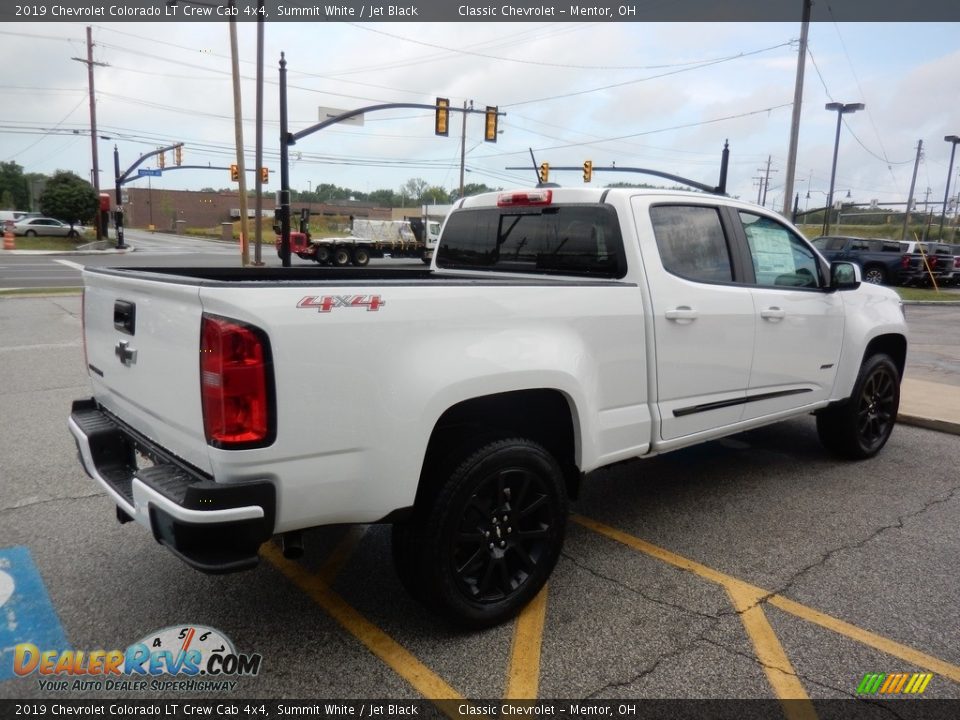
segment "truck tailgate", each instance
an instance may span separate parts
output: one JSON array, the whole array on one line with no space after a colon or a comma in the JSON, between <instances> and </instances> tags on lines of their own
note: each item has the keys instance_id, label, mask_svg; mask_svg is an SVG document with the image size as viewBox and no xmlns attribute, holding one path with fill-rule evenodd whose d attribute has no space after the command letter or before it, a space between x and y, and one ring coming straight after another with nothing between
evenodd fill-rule
<instances>
[{"instance_id":1,"label":"truck tailgate","mask_svg":"<svg viewBox=\"0 0 960 720\"><path fill-rule=\"evenodd\" d=\"M204 433L200 389L199 345L202 309L197 286L145 280L141 275L135 279L85 269L84 318L87 362L95 399L107 410L145 436L205 473L210 473L210 462Z\"/></svg>"}]
</instances>

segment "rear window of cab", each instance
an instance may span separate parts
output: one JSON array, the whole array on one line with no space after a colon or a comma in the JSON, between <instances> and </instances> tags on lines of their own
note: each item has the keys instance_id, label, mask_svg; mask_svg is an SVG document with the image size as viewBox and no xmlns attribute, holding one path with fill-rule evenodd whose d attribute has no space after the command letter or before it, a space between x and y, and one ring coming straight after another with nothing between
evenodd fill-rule
<instances>
[{"instance_id":1,"label":"rear window of cab","mask_svg":"<svg viewBox=\"0 0 960 720\"><path fill-rule=\"evenodd\" d=\"M447 220L437 253L437 266L446 269L479 269L534 274L554 274L618 279L626 275L626 265L619 223L615 210L607 205L578 205L573 204L539 207L509 207L479 208L454 211Z\"/></svg>"}]
</instances>

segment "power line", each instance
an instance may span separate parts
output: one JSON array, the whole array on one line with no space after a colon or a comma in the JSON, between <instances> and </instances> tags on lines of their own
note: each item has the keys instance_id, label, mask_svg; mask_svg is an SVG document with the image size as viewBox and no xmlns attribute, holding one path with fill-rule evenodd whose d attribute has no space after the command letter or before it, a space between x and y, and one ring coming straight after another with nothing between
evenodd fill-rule
<instances>
[{"instance_id":1,"label":"power line","mask_svg":"<svg viewBox=\"0 0 960 720\"><path fill-rule=\"evenodd\" d=\"M502 108L509 108L529 104L543 102L577 96L605 90L617 88L683 73L735 60L791 45L793 40L753 51L740 53L727 57L701 63L693 66L685 67L659 74L588 89L501 105Z\"/></svg>"},{"instance_id":2,"label":"power line","mask_svg":"<svg viewBox=\"0 0 960 720\"><path fill-rule=\"evenodd\" d=\"M768 49L719 58L655 65L588 65L550 62L493 55L464 49L452 48L388 32L375 28L355 23L344 23L359 29L415 44L442 50L450 53L480 57L487 59L531 65L568 69L601 70L654 70L713 64L764 51Z\"/></svg>"}]
</instances>

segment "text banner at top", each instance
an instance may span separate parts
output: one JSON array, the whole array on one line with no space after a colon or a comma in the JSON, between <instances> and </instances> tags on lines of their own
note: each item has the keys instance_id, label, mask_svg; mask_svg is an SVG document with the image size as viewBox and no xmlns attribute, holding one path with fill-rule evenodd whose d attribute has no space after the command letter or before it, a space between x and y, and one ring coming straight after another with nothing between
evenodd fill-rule
<instances>
[{"instance_id":1,"label":"text banner at top","mask_svg":"<svg viewBox=\"0 0 960 720\"><path fill-rule=\"evenodd\" d=\"M234 18L238 21L255 22L261 18L268 22L665 22L741 22L800 21L804 0L640 0L633 2L594 2L582 4L555 0L530 0L512 3L447 0L424 0L387 2L352 0L322 3L311 0L249 0L192 2L188 0L40 0L30 3L4 2L0 8L0 22L216 22ZM906 3L901 0L835 0L831 3L814 2L811 19L815 22L960 22L960 3L956 0L925 0L919 3Z\"/></svg>"}]
</instances>

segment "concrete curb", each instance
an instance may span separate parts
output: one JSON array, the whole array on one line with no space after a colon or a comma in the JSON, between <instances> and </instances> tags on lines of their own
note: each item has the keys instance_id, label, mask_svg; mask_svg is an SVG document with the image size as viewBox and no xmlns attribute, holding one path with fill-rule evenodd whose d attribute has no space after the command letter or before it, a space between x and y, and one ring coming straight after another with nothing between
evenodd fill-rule
<instances>
[{"instance_id":1,"label":"concrete curb","mask_svg":"<svg viewBox=\"0 0 960 720\"><path fill-rule=\"evenodd\" d=\"M900 413L897 417L897 423L956 435L960 435L960 423L914 415Z\"/></svg>"},{"instance_id":2,"label":"concrete curb","mask_svg":"<svg viewBox=\"0 0 960 720\"><path fill-rule=\"evenodd\" d=\"M960 300L932 301L908 301L904 300L902 303L907 306L949 306L947 307L956 306L960 306Z\"/></svg>"},{"instance_id":3,"label":"concrete curb","mask_svg":"<svg viewBox=\"0 0 960 720\"><path fill-rule=\"evenodd\" d=\"M115 248L103 250L78 250L70 251L48 250L0 250L0 255L6 254L15 255L31 255L35 256L48 255L66 255L70 256L91 255L124 254L135 251L134 246L119 250Z\"/></svg>"}]
</instances>

